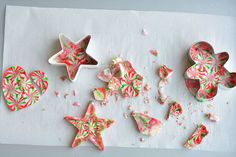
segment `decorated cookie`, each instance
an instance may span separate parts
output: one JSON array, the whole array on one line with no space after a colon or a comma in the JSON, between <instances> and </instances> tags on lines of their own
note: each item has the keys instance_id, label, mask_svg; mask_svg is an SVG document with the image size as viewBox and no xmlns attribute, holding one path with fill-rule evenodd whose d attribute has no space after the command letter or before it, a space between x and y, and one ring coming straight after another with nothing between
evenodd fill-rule
<instances>
[{"instance_id":1,"label":"decorated cookie","mask_svg":"<svg viewBox=\"0 0 236 157\"><path fill-rule=\"evenodd\" d=\"M74 140L72 144L72 148L73 148L88 140L92 142L95 146L97 146L100 151L104 150L104 146L103 141L101 134L103 130L110 127L110 125L114 123L114 121L109 119L98 118L96 115L95 111L95 107L92 101L88 105L87 111L86 111L85 115L81 118L74 117L70 116L66 116L65 119L66 120L70 123L77 128L77 133Z\"/></svg>"},{"instance_id":2,"label":"decorated cookie","mask_svg":"<svg viewBox=\"0 0 236 157\"><path fill-rule=\"evenodd\" d=\"M18 66L13 66L5 70L3 75L2 84L3 96L4 94L5 101L11 111L15 111L23 109L35 103L39 100L40 96L40 93L27 75L25 71L22 67ZM45 83L47 87L48 85L47 80ZM44 87L44 92L48 89Z\"/></svg>"},{"instance_id":3,"label":"decorated cookie","mask_svg":"<svg viewBox=\"0 0 236 157\"><path fill-rule=\"evenodd\" d=\"M205 125L201 124L197 126L197 128L193 134L192 134L184 145L184 147L188 148L189 149L196 147L196 146L201 144L204 137L206 137L208 135L208 131Z\"/></svg>"},{"instance_id":4,"label":"decorated cookie","mask_svg":"<svg viewBox=\"0 0 236 157\"><path fill-rule=\"evenodd\" d=\"M59 36L60 42L62 49L61 51L54 55L48 60L50 64L57 65L62 65L66 66L67 71L69 78L71 81L75 81L78 76L79 72L82 67L92 68L96 68L98 66L98 62L88 54L86 50L89 44L91 37L90 35L87 36L79 41L75 43L73 41L61 34Z\"/></svg>"},{"instance_id":5,"label":"decorated cookie","mask_svg":"<svg viewBox=\"0 0 236 157\"><path fill-rule=\"evenodd\" d=\"M190 68L188 68L185 74L186 80L186 85L189 90L195 97L198 101L207 101L211 100L216 96L218 88L219 83L220 84L228 88L232 88L235 87L236 83L236 73L230 73L224 66L224 65L227 61L229 58L229 56L227 52L223 52L218 54L215 54L213 48L209 43L205 42L198 42L191 47L189 51L189 55L191 59L194 63Z\"/></svg>"},{"instance_id":6,"label":"decorated cookie","mask_svg":"<svg viewBox=\"0 0 236 157\"><path fill-rule=\"evenodd\" d=\"M147 115L142 113L138 113L132 112L131 114L136 122L139 132L142 134L150 136L153 136L159 133L162 125L162 122L159 120L155 118L153 118Z\"/></svg>"}]
</instances>

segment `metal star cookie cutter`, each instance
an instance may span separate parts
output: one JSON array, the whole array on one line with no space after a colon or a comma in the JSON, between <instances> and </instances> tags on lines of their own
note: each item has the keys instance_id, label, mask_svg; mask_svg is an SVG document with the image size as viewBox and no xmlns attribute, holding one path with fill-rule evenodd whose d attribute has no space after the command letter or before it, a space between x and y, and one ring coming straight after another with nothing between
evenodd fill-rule
<instances>
[{"instance_id":1,"label":"metal star cookie cutter","mask_svg":"<svg viewBox=\"0 0 236 157\"><path fill-rule=\"evenodd\" d=\"M84 37L80 40L76 42L74 42L63 34L59 34L59 39L61 46L62 50L57 53L56 54L49 58L48 62L51 64L61 66L66 66L67 72L70 80L75 82L82 67L90 68L94 68L98 67L98 62L92 57L87 53L87 49L91 40L91 35L88 35Z\"/></svg>"}]
</instances>

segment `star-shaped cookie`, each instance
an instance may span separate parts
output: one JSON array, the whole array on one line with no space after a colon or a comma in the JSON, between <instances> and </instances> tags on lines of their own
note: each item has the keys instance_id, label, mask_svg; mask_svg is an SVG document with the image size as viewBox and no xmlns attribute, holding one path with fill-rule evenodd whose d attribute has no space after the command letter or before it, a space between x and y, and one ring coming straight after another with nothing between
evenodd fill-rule
<instances>
[{"instance_id":1,"label":"star-shaped cookie","mask_svg":"<svg viewBox=\"0 0 236 157\"><path fill-rule=\"evenodd\" d=\"M98 118L96 115L95 111L95 107L92 101L88 105L88 107L85 115L83 116L85 117L79 118L70 116L66 116L65 119L77 128L77 133L74 140L72 144L72 148L73 148L88 140L92 142L93 144L97 146L100 151L104 150L104 146L101 134L102 131L107 128L111 126L110 125L114 123L114 121L109 119Z\"/></svg>"},{"instance_id":2,"label":"star-shaped cookie","mask_svg":"<svg viewBox=\"0 0 236 157\"><path fill-rule=\"evenodd\" d=\"M62 65L66 66L67 71L69 78L71 81L75 81L78 75L81 68L84 67L91 68L95 68L98 66L98 62L92 57L88 54L86 50L88 46L91 39L91 36L89 35L83 38L77 42L73 42L73 41L62 34L60 34L59 37L60 43L62 48L63 49L51 57L48 60L50 64L57 65Z\"/></svg>"}]
</instances>

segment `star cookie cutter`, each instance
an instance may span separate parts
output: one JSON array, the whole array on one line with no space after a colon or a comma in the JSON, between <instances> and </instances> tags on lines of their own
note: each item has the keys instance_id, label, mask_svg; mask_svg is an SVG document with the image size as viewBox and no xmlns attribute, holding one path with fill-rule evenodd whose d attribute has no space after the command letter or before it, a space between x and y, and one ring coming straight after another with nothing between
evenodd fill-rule
<instances>
[{"instance_id":1,"label":"star cookie cutter","mask_svg":"<svg viewBox=\"0 0 236 157\"><path fill-rule=\"evenodd\" d=\"M186 82L185 80L186 85L189 90L195 97L198 101L209 101L213 99L216 95L217 93L219 83L220 84L228 88L232 88L236 86L236 73L230 73L224 66L224 65L227 61L229 59L229 55L227 52L223 52L216 54L214 53L214 49L209 43L202 41L192 45L192 46L189 51L189 56L194 63L191 67L186 70L185 74Z\"/></svg>"},{"instance_id":2,"label":"star cookie cutter","mask_svg":"<svg viewBox=\"0 0 236 157\"><path fill-rule=\"evenodd\" d=\"M98 62L92 57L87 53L87 49L91 40L91 35L88 35L76 42L74 42L63 34L59 34L59 39L61 46L62 50L57 53L51 57L49 58L48 62L53 65L66 66L67 72L70 80L72 81L76 81L77 78L81 68L85 67L88 68L94 68L98 67Z\"/></svg>"}]
</instances>

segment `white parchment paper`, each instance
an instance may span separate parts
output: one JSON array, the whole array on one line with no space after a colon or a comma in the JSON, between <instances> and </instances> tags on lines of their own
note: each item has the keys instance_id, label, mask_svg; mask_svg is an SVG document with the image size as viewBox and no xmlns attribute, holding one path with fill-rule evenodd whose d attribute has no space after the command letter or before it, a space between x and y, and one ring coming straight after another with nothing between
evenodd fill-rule
<instances>
[{"instance_id":1,"label":"white parchment paper","mask_svg":"<svg viewBox=\"0 0 236 157\"><path fill-rule=\"evenodd\" d=\"M103 132L105 146L165 148L183 149L183 144L195 129L196 124L203 123L209 128L209 134L196 149L216 151L235 151L236 141L235 121L236 89L226 90L220 88L213 102L198 103L189 93L185 86L183 75L185 71L190 65L187 56L187 51L193 43L204 40L212 44L216 52L229 51L230 58L225 66L230 71L236 71L236 19L232 17L217 16L198 14L159 12L119 11L42 8L7 6L6 13L3 67L3 71L11 65L20 65L28 72L38 69L43 70L49 76L49 89L41 98L39 102L28 108L17 112L12 112L8 109L3 100L0 109L0 142L7 144L54 145L69 146L73 140L77 130L63 119L66 115L81 117L86 110L88 101L92 99L91 91L96 87L105 85L96 78L97 73L102 69L108 66L112 57L120 55L133 63L134 68L145 77L145 81L151 85L152 89L148 95L150 99L150 104L143 104L143 96L132 99L122 99L118 102L112 97L106 107L96 104L98 117L111 118L117 122ZM92 38L88 52L99 61L100 65L97 69L81 69L77 82L73 83L68 81L62 82L59 77L66 74L66 67L52 66L47 62L48 58L61 50L58 38L59 33L63 33L75 41L86 35L91 34ZM173 76L165 91L167 95L183 104L185 114L178 119L184 124L179 127L176 123L176 118L171 118L167 121L163 120L169 107L159 105L155 99L159 78L156 73L157 68L162 64L166 64L174 70ZM153 137L147 137L140 135L132 118L125 119L123 115L127 110L128 104L132 104L134 109L140 112L149 111L150 115L163 121L164 125L160 133ZM206 111L211 111L219 115L221 120L217 124L206 121L203 116ZM157 49L160 53L157 58L149 53L149 49ZM79 101L82 105L78 107L71 106L74 101ZM150 33L145 37L141 32L144 27ZM60 98L55 98L54 91L58 91L62 94ZM78 95L74 97L71 92L76 88ZM66 100L62 97L65 93L70 93ZM146 142L139 142L140 137L144 138ZM93 145L88 142L81 145ZM210 104L214 106L210 108L206 106Z\"/></svg>"}]
</instances>

